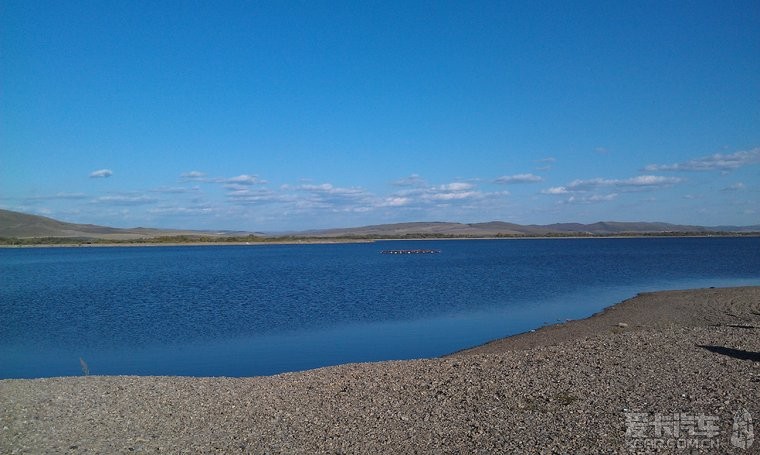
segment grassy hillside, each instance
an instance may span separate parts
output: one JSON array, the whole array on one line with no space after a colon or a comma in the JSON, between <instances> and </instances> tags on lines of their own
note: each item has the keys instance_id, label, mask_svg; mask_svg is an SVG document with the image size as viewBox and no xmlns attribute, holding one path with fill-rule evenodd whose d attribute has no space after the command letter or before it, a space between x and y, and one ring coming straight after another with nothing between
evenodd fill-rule
<instances>
[{"instance_id":1,"label":"grassy hillside","mask_svg":"<svg viewBox=\"0 0 760 455\"><path fill-rule=\"evenodd\" d=\"M583 236L681 234L706 234L718 232L731 232L735 233L760 231L760 226L740 227L729 226L717 228L663 223L641 222L599 222L591 224L569 223L562 223L547 225L521 225L498 221L467 224L459 223L435 222L402 223L349 228L312 231L297 233L301 236L339 237L352 236L356 237L391 238L420 236L421 237L488 237L511 236L558 236L579 235Z\"/></svg>"},{"instance_id":2,"label":"grassy hillside","mask_svg":"<svg viewBox=\"0 0 760 455\"><path fill-rule=\"evenodd\" d=\"M0 209L0 238L30 239L37 238L86 239L109 240L115 241L128 240L150 239L163 237L198 236L217 238L232 235L249 233L220 233L185 230L167 230L143 228L124 229L85 224L76 224L59 221L51 218Z\"/></svg>"},{"instance_id":3,"label":"grassy hillside","mask_svg":"<svg viewBox=\"0 0 760 455\"><path fill-rule=\"evenodd\" d=\"M645 222L599 222L591 224L565 223L546 225L521 225L499 221L469 224L448 222L418 222L387 224L350 228L308 231L284 235L272 235L266 236L244 232L217 232L182 230L167 230L143 228L122 229L86 224L67 223L43 216L32 215L0 209L0 239L5 239L2 243L71 243L87 241L108 242L144 242L148 241L185 243L190 242L225 242L302 241L306 239L334 239L425 238L519 237L524 236L565 236L578 235L582 236L629 235L708 235L714 233L732 233L737 234L760 233L760 226L737 227L733 226L707 227Z\"/></svg>"}]
</instances>

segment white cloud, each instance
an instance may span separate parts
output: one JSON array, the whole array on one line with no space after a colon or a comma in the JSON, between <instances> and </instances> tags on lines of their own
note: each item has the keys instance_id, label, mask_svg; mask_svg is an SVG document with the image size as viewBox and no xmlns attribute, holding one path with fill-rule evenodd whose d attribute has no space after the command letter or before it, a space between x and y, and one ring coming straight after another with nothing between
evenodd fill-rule
<instances>
[{"instance_id":1,"label":"white cloud","mask_svg":"<svg viewBox=\"0 0 760 455\"><path fill-rule=\"evenodd\" d=\"M96 198L92 203L99 204L109 205L126 206L153 204L159 201L157 199L148 197L143 195L111 195L109 196L104 196Z\"/></svg>"},{"instance_id":2,"label":"white cloud","mask_svg":"<svg viewBox=\"0 0 760 455\"><path fill-rule=\"evenodd\" d=\"M125 192L115 193L109 193L109 194L92 199L87 203L100 206L111 206L115 207L119 206L123 207L130 206L148 205L158 203L159 199L140 192Z\"/></svg>"},{"instance_id":3,"label":"white cloud","mask_svg":"<svg viewBox=\"0 0 760 455\"><path fill-rule=\"evenodd\" d=\"M492 200L509 195L508 191L492 192L485 192L478 190L474 184L467 182L454 182L423 188L413 188L401 191L384 198L380 198L374 205L376 207L409 206L421 209L432 206L456 204L460 207L468 206L477 200L479 204L484 201Z\"/></svg>"},{"instance_id":4,"label":"white cloud","mask_svg":"<svg viewBox=\"0 0 760 455\"><path fill-rule=\"evenodd\" d=\"M198 186L195 186L190 188L182 187L165 187L157 188L150 191L156 193L169 194L178 194L195 193L201 190Z\"/></svg>"},{"instance_id":5,"label":"white cloud","mask_svg":"<svg viewBox=\"0 0 760 455\"><path fill-rule=\"evenodd\" d=\"M722 189L722 191L726 191L730 192L737 191L741 191L746 189L746 185L740 181Z\"/></svg>"},{"instance_id":6,"label":"white cloud","mask_svg":"<svg viewBox=\"0 0 760 455\"><path fill-rule=\"evenodd\" d=\"M648 174L614 182L615 185L630 186L657 186L670 185L680 183L683 179L672 177L659 176L649 175Z\"/></svg>"},{"instance_id":7,"label":"white cloud","mask_svg":"<svg viewBox=\"0 0 760 455\"><path fill-rule=\"evenodd\" d=\"M333 185L329 183L325 183L321 184L302 184L295 188L306 191L323 192L329 192L334 189Z\"/></svg>"},{"instance_id":8,"label":"white cloud","mask_svg":"<svg viewBox=\"0 0 760 455\"><path fill-rule=\"evenodd\" d=\"M35 201L58 200L76 200L85 199L88 197L83 193L70 193L60 192L53 195L33 196L25 198L24 200L30 202Z\"/></svg>"},{"instance_id":9,"label":"white cloud","mask_svg":"<svg viewBox=\"0 0 760 455\"><path fill-rule=\"evenodd\" d=\"M594 194L590 195L578 194L573 194L568 198L561 201L560 200L560 204L590 204L602 202L606 202L614 200L618 197L618 193L612 193L608 194Z\"/></svg>"},{"instance_id":10,"label":"white cloud","mask_svg":"<svg viewBox=\"0 0 760 455\"><path fill-rule=\"evenodd\" d=\"M666 164L650 164L643 169L648 172L669 171L715 171L713 170L728 171L733 170L748 165L760 163L760 147L747 151L740 151L729 154L715 154L708 156L695 159L680 163Z\"/></svg>"},{"instance_id":11,"label":"white cloud","mask_svg":"<svg viewBox=\"0 0 760 455\"><path fill-rule=\"evenodd\" d=\"M469 199L481 196L482 193L475 191L454 191L450 192L433 192L425 196L425 199L446 201L455 200Z\"/></svg>"},{"instance_id":12,"label":"white cloud","mask_svg":"<svg viewBox=\"0 0 760 455\"><path fill-rule=\"evenodd\" d=\"M246 187L227 192L228 198L233 202L246 204L261 203L284 202L288 202L289 199L284 195L276 193L268 189L264 188L253 189Z\"/></svg>"},{"instance_id":13,"label":"white cloud","mask_svg":"<svg viewBox=\"0 0 760 455\"><path fill-rule=\"evenodd\" d=\"M347 188L334 186L330 183L314 184L307 183L293 187L289 185L284 185L279 189L283 192L278 194L279 202L283 203L284 211L290 210L300 213L309 212L317 210L328 210L332 212L356 212L367 211L368 207L372 207L377 205L374 197L363 189L357 187Z\"/></svg>"},{"instance_id":14,"label":"white cloud","mask_svg":"<svg viewBox=\"0 0 760 455\"><path fill-rule=\"evenodd\" d=\"M591 202L610 201L615 199L619 196L618 195L617 193L610 193L612 194L600 195L592 195L587 199Z\"/></svg>"},{"instance_id":15,"label":"white cloud","mask_svg":"<svg viewBox=\"0 0 760 455\"><path fill-rule=\"evenodd\" d=\"M89 175L90 178L107 178L113 175L113 171L109 169L101 169L91 172Z\"/></svg>"},{"instance_id":16,"label":"white cloud","mask_svg":"<svg viewBox=\"0 0 760 455\"><path fill-rule=\"evenodd\" d=\"M252 175L243 174L238 176L224 179L218 179L217 181L221 183L247 185L263 184L267 182L258 178L258 176Z\"/></svg>"},{"instance_id":17,"label":"white cloud","mask_svg":"<svg viewBox=\"0 0 760 455\"><path fill-rule=\"evenodd\" d=\"M432 187L415 189L400 193L399 196L410 198L421 202L450 201L469 199L480 197L482 193L473 189L475 185L465 182L454 182Z\"/></svg>"},{"instance_id":18,"label":"white cloud","mask_svg":"<svg viewBox=\"0 0 760 455\"><path fill-rule=\"evenodd\" d=\"M675 177L671 177L648 175L643 175L625 179L611 179L597 178L584 180L582 179L575 180L569 184L564 188L568 191L588 191L602 187L609 187L635 189L646 189L670 186L682 182L682 179Z\"/></svg>"},{"instance_id":19,"label":"white cloud","mask_svg":"<svg viewBox=\"0 0 760 455\"><path fill-rule=\"evenodd\" d=\"M399 179L391 183L396 186L410 186L419 187L424 186L427 184L424 178L417 174L411 174L410 176Z\"/></svg>"},{"instance_id":20,"label":"white cloud","mask_svg":"<svg viewBox=\"0 0 760 455\"><path fill-rule=\"evenodd\" d=\"M203 206L199 207L161 207L151 208L147 210L147 213L156 215L175 216L186 216L207 215L216 212L217 210L209 206Z\"/></svg>"},{"instance_id":21,"label":"white cloud","mask_svg":"<svg viewBox=\"0 0 760 455\"><path fill-rule=\"evenodd\" d=\"M192 171L181 174L181 179L186 180L200 181L204 181L206 177L206 174L202 172L198 171Z\"/></svg>"},{"instance_id":22,"label":"white cloud","mask_svg":"<svg viewBox=\"0 0 760 455\"><path fill-rule=\"evenodd\" d=\"M560 187L552 187L541 191L542 194L548 194L555 195L564 194L568 194L569 192L566 187L562 186L558 186Z\"/></svg>"},{"instance_id":23,"label":"white cloud","mask_svg":"<svg viewBox=\"0 0 760 455\"><path fill-rule=\"evenodd\" d=\"M445 191L454 191L456 192L461 191L471 190L474 186L473 184L464 182L455 182L439 186L438 189Z\"/></svg>"},{"instance_id":24,"label":"white cloud","mask_svg":"<svg viewBox=\"0 0 760 455\"><path fill-rule=\"evenodd\" d=\"M396 197L388 197L382 200L378 205L380 207L399 207L408 205L412 202L410 198L406 197L394 196Z\"/></svg>"},{"instance_id":25,"label":"white cloud","mask_svg":"<svg viewBox=\"0 0 760 455\"><path fill-rule=\"evenodd\" d=\"M575 180L564 186L552 187L541 191L542 194L553 195L570 195L567 199L560 201L561 204L586 204L613 201L618 198L620 192L630 192L650 190L667 187L682 182L681 178L649 175L644 175L625 179L610 179L600 178ZM612 190L612 192L605 192L604 190Z\"/></svg>"},{"instance_id":26,"label":"white cloud","mask_svg":"<svg viewBox=\"0 0 760 455\"><path fill-rule=\"evenodd\" d=\"M266 180L261 179L255 175L243 174L233 177L228 177L216 178L208 177L205 173L198 171L189 171L191 172L184 173L180 176L183 181L190 181L208 183L217 183L227 185L246 185L267 184Z\"/></svg>"},{"instance_id":27,"label":"white cloud","mask_svg":"<svg viewBox=\"0 0 760 455\"><path fill-rule=\"evenodd\" d=\"M502 176L495 179L495 183L502 184L507 184L530 183L534 183L543 181L542 177L530 173L524 174L519 174L508 176Z\"/></svg>"},{"instance_id":28,"label":"white cloud","mask_svg":"<svg viewBox=\"0 0 760 455\"><path fill-rule=\"evenodd\" d=\"M541 171L547 171L551 169L553 165L556 161L556 158L552 157L548 157L537 160L535 161L542 164L542 165L536 168L536 170Z\"/></svg>"},{"instance_id":29,"label":"white cloud","mask_svg":"<svg viewBox=\"0 0 760 455\"><path fill-rule=\"evenodd\" d=\"M319 185L309 184L303 184L296 187L299 190L321 195L342 196L356 196L365 194L364 190L360 188L347 188L335 187L329 183L317 184Z\"/></svg>"}]
</instances>

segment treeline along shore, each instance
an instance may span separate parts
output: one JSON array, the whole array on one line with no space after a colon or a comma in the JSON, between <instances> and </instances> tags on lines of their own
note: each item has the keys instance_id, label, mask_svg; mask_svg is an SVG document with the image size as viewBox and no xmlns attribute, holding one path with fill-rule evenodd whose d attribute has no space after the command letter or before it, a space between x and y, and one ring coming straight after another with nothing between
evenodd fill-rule
<instances>
[{"instance_id":1,"label":"treeline along shore","mask_svg":"<svg viewBox=\"0 0 760 455\"><path fill-rule=\"evenodd\" d=\"M760 419L760 286L646 293L613 306L589 318L546 327L440 358L345 365L266 377L238 378L148 377L108 377L92 376L0 381L0 453L596 453L682 453L735 453L758 453Z\"/></svg>"}]
</instances>

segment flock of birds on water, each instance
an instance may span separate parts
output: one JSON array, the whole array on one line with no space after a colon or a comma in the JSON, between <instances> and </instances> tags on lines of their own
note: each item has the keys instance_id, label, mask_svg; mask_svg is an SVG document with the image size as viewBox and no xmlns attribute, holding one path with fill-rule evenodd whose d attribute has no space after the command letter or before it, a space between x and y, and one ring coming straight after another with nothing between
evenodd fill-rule
<instances>
[{"instance_id":1,"label":"flock of birds on water","mask_svg":"<svg viewBox=\"0 0 760 455\"><path fill-rule=\"evenodd\" d=\"M380 254L397 254L395 255L402 254L436 254L441 252L441 250L435 249L398 249L394 250L382 250Z\"/></svg>"}]
</instances>

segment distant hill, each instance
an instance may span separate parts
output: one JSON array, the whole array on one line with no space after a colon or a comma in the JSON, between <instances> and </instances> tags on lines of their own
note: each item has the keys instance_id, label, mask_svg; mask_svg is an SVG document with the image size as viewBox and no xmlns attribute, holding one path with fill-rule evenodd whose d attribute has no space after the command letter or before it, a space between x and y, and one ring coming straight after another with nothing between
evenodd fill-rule
<instances>
[{"instance_id":1,"label":"distant hill","mask_svg":"<svg viewBox=\"0 0 760 455\"><path fill-rule=\"evenodd\" d=\"M599 222L591 224L561 223L546 225L522 225L498 221L481 223L429 222L416 222L374 225L361 227L306 231L287 234L287 237L313 237L329 238L350 237L374 238L425 237L475 237L585 235L621 235L687 233L694 234L718 232L739 233L760 232L760 225L743 227L731 226L710 227L650 222ZM45 217L0 209L0 238L33 239L37 238L90 239L119 241L138 240L177 236L228 239L235 236L262 235L247 232L219 231L170 230L143 228L124 229L85 224L68 223ZM286 237L272 234L267 237Z\"/></svg>"},{"instance_id":2,"label":"distant hill","mask_svg":"<svg viewBox=\"0 0 760 455\"><path fill-rule=\"evenodd\" d=\"M44 238L48 237L57 238L88 239L111 240L117 241L122 240L135 240L174 236L213 236L218 237L247 234L235 232L218 232L183 230L169 230L145 228L132 228L126 229L107 227L89 224L77 224L64 222L42 216L26 214L18 212L0 209L0 238Z\"/></svg>"},{"instance_id":3,"label":"distant hill","mask_svg":"<svg viewBox=\"0 0 760 455\"><path fill-rule=\"evenodd\" d=\"M423 222L374 225L361 227L306 231L294 235L301 236L342 237L348 236L365 237L398 237L418 235L422 236L481 237L504 236L543 236L580 234L581 235L603 235L689 233L693 234L723 232L737 233L760 232L760 225L743 227L733 226L706 227L702 226L682 225L654 222L599 222L591 224L569 223L561 223L546 225L522 225L498 221L481 223Z\"/></svg>"}]
</instances>

